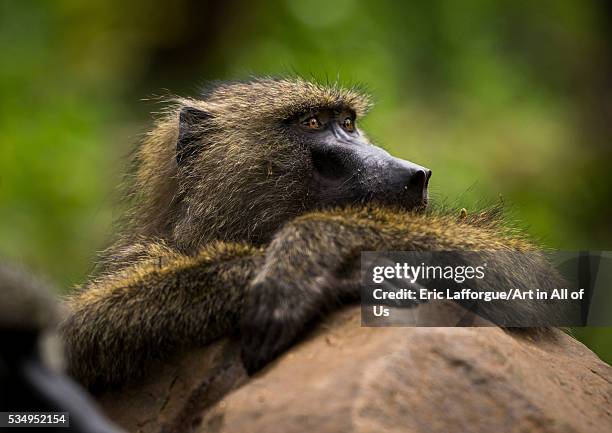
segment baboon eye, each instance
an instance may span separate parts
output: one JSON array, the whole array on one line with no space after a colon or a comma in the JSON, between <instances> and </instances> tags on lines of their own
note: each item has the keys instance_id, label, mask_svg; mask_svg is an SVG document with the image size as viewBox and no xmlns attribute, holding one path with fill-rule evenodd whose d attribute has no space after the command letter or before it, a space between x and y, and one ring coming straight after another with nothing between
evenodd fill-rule
<instances>
[{"instance_id":1,"label":"baboon eye","mask_svg":"<svg viewBox=\"0 0 612 433\"><path fill-rule=\"evenodd\" d=\"M348 117L346 118L345 118L342 124L343 128L348 131L351 132L355 131L354 130L354 124L353 120L349 117Z\"/></svg>"},{"instance_id":2,"label":"baboon eye","mask_svg":"<svg viewBox=\"0 0 612 433\"><path fill-rule=\"evenodd\" d=\"M319 120L316 116L312 116L304 121L303 124L304 125L310 129L319 129L321 128L321 124Z\"/></svg>"}]
</instances>

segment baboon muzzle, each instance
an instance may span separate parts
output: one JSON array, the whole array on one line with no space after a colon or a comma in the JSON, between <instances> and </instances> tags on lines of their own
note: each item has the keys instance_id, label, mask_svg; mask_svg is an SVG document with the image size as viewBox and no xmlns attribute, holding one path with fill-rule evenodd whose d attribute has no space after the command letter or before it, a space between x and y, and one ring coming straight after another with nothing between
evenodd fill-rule
<instances>
[{"instance_id":1,"label":"baboon muzzle","mask_svg":"<svg viewBox=\"0 0 612 433\"><path fill-rule=\"evenodd\" d=\"M428 183L431 176L431 170L411 162L394 157L384 150L360 139L335 139L332 144L328 141L312 147L311 151L313 168L313 190L318 199L327 205L349 204L371 202L399 206L410 210L426 208L428 200Z\"/></svg>"}]
</instances>

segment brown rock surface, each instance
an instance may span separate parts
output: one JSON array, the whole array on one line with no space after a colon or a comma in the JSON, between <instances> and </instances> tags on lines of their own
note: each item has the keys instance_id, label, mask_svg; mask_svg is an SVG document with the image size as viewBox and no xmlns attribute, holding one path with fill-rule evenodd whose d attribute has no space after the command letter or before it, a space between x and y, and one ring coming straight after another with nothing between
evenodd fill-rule
<instances>
[{"instance_id":1,"label":"brown rock surface","mask_svg":"<svg viewBox=\"0 0 612 433\"><path fill-rule=\"evenodd\" d=\"M249 381L238 363L235 344L222 341L206 349L195 350L157 367L145 382L131 385L128 389L104 395L100 400L109 417L133 432L182 431L215 432L444 432L612 432L612 369L583 345L558 330L550 337L535 339L514 336L494 327L458 328L361 328L359 307L352 307L331 316L313 334Z\"/></svg>"}]
</instances>

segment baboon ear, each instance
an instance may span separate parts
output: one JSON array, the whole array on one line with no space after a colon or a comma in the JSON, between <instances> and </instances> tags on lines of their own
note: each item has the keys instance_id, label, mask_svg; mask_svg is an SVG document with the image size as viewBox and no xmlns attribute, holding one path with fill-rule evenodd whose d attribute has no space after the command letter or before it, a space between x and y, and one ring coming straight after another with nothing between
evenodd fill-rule
<instances>
[{"instance_id":1,"label":"baboon ear","mask_svg":"<svg viewBox=\"0 0 612 433\"><path fill-rule=\"evenodd\" d=\"M180 167L198 152L197 140L201 135L203 129L212 116L206 111L193 107L183 107L180 112L179 117L179 133L176 148L176 161Z\"/></svg>"}]
</instances>

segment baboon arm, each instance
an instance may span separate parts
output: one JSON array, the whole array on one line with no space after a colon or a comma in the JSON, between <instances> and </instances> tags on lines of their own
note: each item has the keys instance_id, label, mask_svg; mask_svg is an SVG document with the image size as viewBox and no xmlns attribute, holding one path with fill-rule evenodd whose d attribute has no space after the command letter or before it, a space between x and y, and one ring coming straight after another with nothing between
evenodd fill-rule
<instances>
[{"instance_id":1,"label":"baboon arm","mask_svg":"<svg viewBox=\"0 0 612 433\"><path fill-rule=\"evenodd\" d=\"M182 347L208 343L233 331L239 321L246 286L262 259L259 251L244 245L220 244L210 246L194 257L188 257L169 251L158 257L151 257L110 276L92 281L84 289L69 297L67 303L69 314L60 327L66 346L69 371L77 380L90 387L102 387L123 383L143 373L152 360L158 359Z\"/></svg>"},{"instance_id":2,"label":"baboon arm","mask_svg":"<svg viewBox=\"0 0 612 433\"><path fill-rule=\"evenodd\" d=\"M255 372L290 345L307 323L340 300L359 299L360 279L359 265L361 251L405 250L410 251L464 251L477 250L490 252L490 260L496 260L494 251L527 251L534 247L517 237L506 236L500 227L476 219L466 220L450 216L434 217L408 213L395 213L383 210L356 209L349 211L310 214L296 219L277 234L266 251L264 266L254 279L247 298L242 327L242 358L248 371ZM524 267L518 271L501 263L494 281L505 281L509 285L528 277L533 268ZM542 263L538 263L549 275L542 279L549 285L559 282L553 269Z\"/></svg>"}]
</instances>

